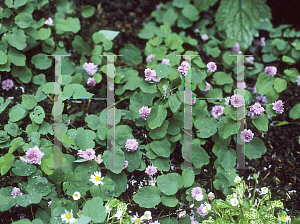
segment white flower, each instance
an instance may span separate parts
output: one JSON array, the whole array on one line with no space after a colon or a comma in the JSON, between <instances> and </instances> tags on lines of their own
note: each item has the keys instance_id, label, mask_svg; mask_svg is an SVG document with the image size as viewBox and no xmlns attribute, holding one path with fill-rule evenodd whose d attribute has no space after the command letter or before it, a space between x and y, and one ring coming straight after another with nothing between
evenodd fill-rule
<instances>
[{"instance_id":1,"label":"white flower","mask_svg":"<svg viewBox=\"0 0 300 224\"><path fill-rule=\"evenodd\" d=\"M268 193L268 188L266 187L262 187L261 190L261 194L263 195Z\"/></svg>"},{"instance_id":2,"label":"white flower","mask_svg":"<svg viewBox=\"0 0 300 224\"><path fill-rule=\"evenodd\" d=\"M52 18L49 17L47 20L45 20L44 24L47 25L53 26L53 22Z\"/></svg>"},{"instance_id":3,"label":"white flower","mask_svg":"<svg viewBox=\"0 0 300 224\"><path fill-rule=\"evenodd\" d=\"M278 220L284 222L289 222L290 220L290 216L286 216L280 215L282 216L278 215Z\"/></svg>"},{"instance_id":4,"label":"white flower","mask_svg":"<svg viewBox=\"0 0 300 224\"><path fill-rule=\"evenodd\" d=\"M202 210L203 213L206 213L210 211L211 209L211 205L209 203L205 202L205 206Z\"/></svg>"},{"instance_id":5,"label":"white flower","mask_svg":"<svg viewBox=\"0 0 300 224\"><path fill-rule=\"evenodd\" d=\"M110 207L106 205L105 207L106 209L106 213L108 213L112 210L111 209Z\"/></svg>"},{"instance_id":6,"label":"white flower","mask_svg":"<svg viewBox=\"0 0 300 224\"><path fill-rule=\"evenodd\" d=\"M167 91L168 88L166 84L164 85L162 86L164 87L162 87L164 91Z\"/></svg>"},{"instance_id":7,"label":"white flower","mask_svg":"<svg viewBox=\"0 0 300 224\"><path fill-rule=\"evenodd\" d=\"M73 197L74 200L79 200L81 196L80 192L76 191L78 192L74 192Z\"/></svg>"},{"instance_id":8,"label":"white flower","mask_svg":"<svg viewBox=\"0 0 300 224\"><path fill-rule=\"evenodd\" d=\"M95 174L94 175L92 174L90 179L89 180L93 182L96 186L100 184L103 185L102 179L105 177L101 177L101 172L97 171L93 173Z\"/></svg>"},{"instance_id":9,"label":"white flower","mask_svg":"<svg viewBox=\"0 0 300 224\"><path fill-rule=\"evenodd\" d=\"M73 224L77 221L74 217L73 219L72 209L71 212L68 212L66 209L65 211L66 213L61 215L61 217L62 221L68 223Z\"/></svg>"},{"instance_id":10,"label":"white flower","mask_svg":"<svg viewBox=\"0 0 300 224\"><path fill-rule=\"evenodd\" d=\"M132 216L132 222L133 220L134 224L138 224L143 223L143 221L142 216L140 219L136 214L133 218Z\"/></svg>"},{"instance_id":11,"label":"white flower","mask_svg":"<svg viewBox=\"0 0 300 224\"><path fill-rule=\"evenodd\" d=\"M195 198L198 202L199 201L203 200L204 197L203 194L197 194Z\"/></svg>"},{"instance_id":12,"label":"white flower","mask_svg":"<svg viewBox=\"0 0 300 224\"><path fill-rule=\"evenodd\" d=\"M98 163L96 164L101 164L103 162L103 158L101 154L99 154L94 160Z\"/></svg>"},{"instance_id":13,"label":"white flower","mask_svg":"<svg viewBox=\"0 0 300 224\"><path fill-rule=\"evenodd\" d=\"M241 182L241 179L238 175L234 180L234 182L239 183Z\"/></svg>"},{"instance_id":14,"label":"white flower","mask_svg":"<svg viewBox=\"0 0 300 224\"><path fill-rule=\"evenodd\" d=\"M232 206L236 206L240 203L239 202L237 198L232 198L231 197L230 202Z\"/></svg>"},{"instance_id":15,"label":"white flower","mask_svg":"<svg viewBox=\"0 0 300 224\"><path fill-rule=\"evenodd\" d=\"M118 219L120 219L121 218L123 213L122 210L117 210L116 214L113 216L116 217Z\"/></svg>"},{"instance_id":16,"label":"white flower","mask_svg":"<svg viewBox=\"0 0 300 224\"><path fill-rule=\"evenodd\" d=\"M237 198L237 194L235 193L234 193L229 197L233 198Z\"/></svg>"},{"instance_id":17,"label":"white flower","mask_svg":"<svg viewBox=\"0 0 300 224\"><path fill-rule=\"evenodd\" d=\"M151 220L152 219L151 214L151 212L149 211L145 211L143 216L140 218L147 220Z\"/></svg>"}]
</instances>

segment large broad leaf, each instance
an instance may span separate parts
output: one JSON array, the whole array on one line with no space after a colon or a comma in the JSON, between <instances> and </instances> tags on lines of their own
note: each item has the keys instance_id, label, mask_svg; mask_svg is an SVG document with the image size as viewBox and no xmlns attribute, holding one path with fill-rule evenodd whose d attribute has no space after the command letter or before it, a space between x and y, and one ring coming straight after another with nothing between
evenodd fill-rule
<instances>
[{"instance_id":1,"label":"large broad leaf","mask_svg":"<svg viewBox=\"0 0 300 224\"><path fill-rule=\"evenodd\" d=\"M293 107L289 112L289 117L295 120L300 118L300 103L299 103L294 106Z\"/></svg>"},{"instance_id":2,"label":"large broad leaf","mask_svg":"<svg viewBox=\"0 0 300 224\"><path fill-rule=\"evenodd\" d=\"M105 211L105 207L103 207L103 200L99 197L95 197L90 200L87 201L83 208L83 215L90 217L91 217L92 221L96 223L103 223L106 218L107 214Z\"/></svg>"},{"instance_id":3,"label":"large broad leaf","mask_svg":"<svg viewBox=\"0 0 300 224\"><path fill-rule=\"evenodd\" d=\"M122 58L126 64L138 64L142 62L142 57L141 52L137 47L132 44L127 44L123 47L125 48L120 49L119 54L124 56Z\"/></svg>"},{"instance_id":4,"label":"large broad leaf","mask_svg":"<svg viewBox=\"0 0 300 224\"><path fill-rule=\"evenodd\" d=\"M162 175L157 178L157 184L159 188L164 194L169 195L174 195L183 185L182 179L180 175L176 173L170 173L166 175L164 174Z\"/></svg>"},{"instance_id":5,"label":"large broad leaf","mask_svg":"<svg viewBox=\"0 0 300 224\"><path fill-rule=\"evenodd\" d=\"M217 26L222 30L225 30L227 37L232 40L239 43L242 49L248 48L251 44L253 40L254 35L258 34L257 28L260 24L260 19L270 19L271 15L270 8L265 3L265 1L259 0L238 0L240 1L232 0L222 0L217 12L216 17Z\"/></svg>"},{"instance_id":6,"label":"large broad leaf","mask_svg":"<svg viewBox=\"0 0 300 224\"><path fill-rule=\"evenodd\" d=\"M162 105L155 104L151 109L151 111L148 118L148 124L150 129L154 129L161 126L166 118L167 114L167 112L166 108Z\"/></svg>"},{"instance_id":7,"label":"large broad leaf","mask_svg":"<svg viewBox=\"0 0 300 224\"><path fill-rule=\"evenodd\" d=\"M140 207L151 208L152 208L157 205L161 202L161 200L160 196L161 192L158 187L152 186L147 186L139 189L135 195L134 194L133 199Z\"/></svg>"},{"instance_id":8,"label":"large broad leaf","mask_svg":"<svg viewBox=\"0 0 300 224\"><path fill-rule=\"evenodd\" d=\"M200 168L204 165L207 165L209 162L209 158L210 158L206 151L203 148L196 144L193 144L192 147L192 161L195 167Z\"/></svg>"},{"instance_id":9,"label":"large broad leaf","mask_svg":"<svg viewBox=\"0 0 300 224\"><path fill-rule=\"evenodd\" d=\"M245 144L245 152L244 154L248 157L252 159L260 158L266 151L266 147L263 141L263 140L260 139L256 137L254 137L250 142L246 143Z\"/></svg>"}]
</instances>

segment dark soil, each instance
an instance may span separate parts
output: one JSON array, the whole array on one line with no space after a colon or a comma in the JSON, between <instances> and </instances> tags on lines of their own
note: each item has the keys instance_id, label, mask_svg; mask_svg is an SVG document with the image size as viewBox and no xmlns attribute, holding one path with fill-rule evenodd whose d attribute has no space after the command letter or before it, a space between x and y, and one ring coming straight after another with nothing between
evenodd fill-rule
<instances>
[{"instance_id":1,"label":"dark soil","mask_svg":"<svg viewBox=\"0 0 300 224\"><path fill-rule=\"evenodd\" d=\"M294 83L292 87L280 94L280 98L284 103L285 113L272 118L275 123L279 121L299 122L278 127L270 126L268 131L261 137L262 133L251 127L251 121L247 120L248 128L255 130L254 135L263 138L268 151L259 159L252 160L246 159L247 165L256 168L253 170L239 170L238 173L246 179L254 173L260 172L258 188L266 186L271 190L273 200L282 200L288 214L294 216L300 213L300 189L299 184L300 172L300 147L298 141L300 133L300 122L291 120L288 116L288 112L295 104L300 103L300 90ZM143 27L143 23L149 20L150 13L160 1L156 0L151 1L141 0L128 1L118 0L113 1L107 0L98 1L90 0L81 1L75 0L74 6L79 16L81 6L88 4L95 6L97 10L94 16L85 20L80 16L82 30L77 34L83 37L92 47L92 41L91 37L94 32L101 30L109 30L120 31L120 33L113 41L114 45L112 50L115 54L119 54L119 50L127 43L132 43L141 50L145 61L144 48L147 41L139 39L137 35ZM128 190L121 195L120 199L127 203L132 216L137 212L141 215L144 211L132 200L133 194L138 188L138 183L146 178L144 172L136 171L132 173L127 173L129 181L134 179L138 182L134 184L129 184ZM14 207L9 211L4 212L0 214L0 223L10 223L19 219L21 216L32 220L32 213L35 214L39 206L37 205L32 205L32 212L30 208ZM83 115L71 124L77 127L85 125L84 120L85 113L94 113L96 108L95 104L86 101L76 105L66 102L64 113L75 113L79 111L83 111ZM209 165L205 167L208 171L198 175L196 179L201 181L205 189L211 189L211 184L207 177L214 177L213 169ZM175 212L177 208L166 208L160 204L157 208L151 209L153 217L168 215ZM6 97L10 96L14 96L14 104L20 103L23 92L19 89L13 89L7 92L2 91L1 95ZM25 86L25 94L34 94L38 87L30 83L28 85L16 84L16 86ZM0 187L11 186L14 181L8 174L1 179ZM43 108L49 113L51 113L53 102L50 95L43 103ZM182 161L178 155L174 153L172 155L172 164L178 167ZM134 136L143 140L142 132L142 128L135 128ZM142 74L146 65L133 66ZM129 101L123 101L118 107L125 109ZM74 53L71 58L75 61L79 61L79 56ZM71 43L73 39L65 39L69 46L71 51ZM123 65L122 60L116 60L116 66ZM29 52L26 56L30 57L36 53L36 51ZM47 116L47 122L51 123L51 116ZM218 197L223 197L220 192L215 192ZM249 180L249 185L254 186L253 180ZM71 110L66 110L67 105L71 105ZM51 81L49 75L46 81ZM6 120L0 121L5 124ZM104 108L105 104L100 106ZM97 87L101 88L98 83ZM45 15L41 12L41 16Z\"/></svg>"}]
</instances>

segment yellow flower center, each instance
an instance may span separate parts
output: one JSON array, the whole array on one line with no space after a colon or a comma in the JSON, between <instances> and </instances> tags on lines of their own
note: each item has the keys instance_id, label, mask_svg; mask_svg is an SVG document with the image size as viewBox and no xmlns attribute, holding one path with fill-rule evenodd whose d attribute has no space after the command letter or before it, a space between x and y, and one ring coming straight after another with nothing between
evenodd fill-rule
<instances>
[{"instance_id":1,"label":"yellow flower center","mask_svg":"<svg viewBox=\"0 0 300 224\"><path fill-rule=\"evenodd\" d=\"M69 213L66 214L66 219L71 219L72 217L73 216Z\"/></svg>"},{"instance_id":2,"label":"yellow flower center","mask_svg":"<svg viewBox=\"0 0 300 224\"><path fill-rule=\"evenodd\" d=\"M75 194L75 197L78 197L78 194Z\"/></svg>"},{"instance_id":3,"label":"yellow flower center","mask_svg":"<svg viewBox=\"0 0 300 224\"><path fill-rule=\"evenodd\" d=\"M137 218L136 221L136 223L141 223L141 219L139 218Z\"/></svg>"},{"instance_id":4,"label":"yellow flower center","mask_svg":"<svg viewBox=\"0 0 300 224\"><path fill-rule=\"evenodd\" d=\"M101 177L97 176L95 178L96 181L100 181L101 179Z\"/></svg>"},{"instance_id":5,"label":"yellow flower center","mask_svg":"<svg viewBox=\"0 0 300 224\"><path fill-rule=\"evenodd\" d=\"M283 222L284 221L286 220L285 216L281 216L280 218Z\"/></svg>"}]
</instances>

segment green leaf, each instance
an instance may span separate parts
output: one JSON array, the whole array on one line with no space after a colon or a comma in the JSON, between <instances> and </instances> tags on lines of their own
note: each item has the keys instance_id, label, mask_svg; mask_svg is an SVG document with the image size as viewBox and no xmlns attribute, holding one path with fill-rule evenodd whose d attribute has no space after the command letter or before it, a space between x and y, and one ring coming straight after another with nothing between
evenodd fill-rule
<instances>
[{"instance_id":1,"label":"green leaf","mask_svg":"<svg viewBox=\"0 0 300 224\"><path fill-rule=\"evenodd\" d=\"M22 132L16 123L12 123L10 122L4 126L4 130L8 132L8 133L14 137L15 137L21 134Z\"/></svg>"},{"instance_id":2,"label":"green leaf","mask_svg":"<svg viewBox=\"0 0 300 224\"><path fill-rule=\"evenodd\" d=\"M297 62L293 59L287 56L283 55L282 57L282 61L288 63L290 65L292 65L296 63Z\"/></svg>"},{"instance_id":3,"label":"green leaf","mask_svg":"<svg viewBox=\"0 0 300 224\"><path fill-rule=\"evenodd\" d=\"M153 141L150 143L150 147L155 153L156 154L159 156L165 157L169 157L170 155L170 146L171 146L169 141L165 138L164 139L157 141Z\"/></svg>"},{"instance_id":4,"label":"green leaf","mask_svg":"<svg viewBox=\"0 0 300 224\"><path fill-rule=\"evenodd\" d=\"M54 87L56 84L56 90L57 88L60 89L59 84L56 82L49 82L45 83L42 87L42 91L46 94L55 94ZM65 88L69 86L67 84L67 86ZM71 94L70 98L72 96ZM72 93L73 95L73 92Z\"/></svg>"},{"instance_id":5,"label":"green leaf","mask_svg":"<svg viewBox=\"0 0 300 224\"><path fill-rule=\"evenodd\" d=\"M7 55L2 51L0 51L0 64L2 65L7 63Z\"/></svg>"},{"instance_id":6,"label":"green leaf","mask_svg":"<svg viewBox=\"0 0 300 224\"><path fill-rule=\"evenodd\" d=\"M70 139L68 135L63 131L62 132L62 142L68 144L76 146L75 145L75 143L71 140L73 139Z\"/></svg>"},{"instance_id":7,"label":"green leaf","mask_svg":"<svg viewBox=\"0 0 300 224\"><path fill-rule=\"evenodd\" d=\"M13 165L12 171L15 175L20 176L29 176L33 173L35 172L36 168L36 166L34 165L23 162L20 160L16 160Z\"/></svg>"},{"instance_id":8,"label":"green leaf","mask_svg":"<svg viewBox=\"0 0 300 224\"><path fill-rule=\"evenodd\" d=\"M267 4L263 1L257 0L241 1L229 0L222 0L217 12L216 17L216 23L220 30L225 30L227 37L232 40L239 43L242 49L247 49L252 43L254 35L257 35L257 29L260 24L260 19L271 19L271 14L270 9Z\"/></svg>"},{"instance_id":9,"label":"green leaf","mask_svg":"<svg viewBox=\"0 0 300 224\"><path fill-rule=\"evenodd\" d=\"M31 60L31 63L34 64L35 68L42 70L44 70L50 68L52 64L52 60L48 57L47 56L46 54L40 53L35 55L34 55Z\"/></svg>"},{"instance_id":10,"label":"green leaf","mask_svg":"<svg viewBox=\"0 0 300 224\"><path fill-rule=\"evenodd\" d=\"M253 119L252 118L252 122L253 124L256 128L265 132L268 131L268 126L269 122L267 117L264 113L262 114L257 118Z\"/></svg>"},{"instance_id":11,"label":"green leaf","mask_svg":"<svg viewBox=\"0 0 300 224\"><path fill-rule=\"evenodd\" d=\"M192 186L195 180L195 174L193 169L191 168L187 168L189 169L184 169L182 173L182 181L183 179L184 188L188 188L188 187Z\"/></svg>"},{"instance_id":12,"label":"green leaf","mask_svg":"<svg viewBox=\"0 0 300 224\"><path fill-rule=\"evenodd\" d=\"M21 28L25 28L29 27L34 20L33 19L32 15L27 13L22 13L18 14L15 18L15 23Z\"/></svg>"},{"instance_id":13,"label":"green leaf","mask_svg":"<svg viewBox=\"0 0 300 224\"><path fill-rule=\"evenodd\" d=\"M51 29L49 28L41 28L39 31L39 35L41 40L45 40L49 38L51 34Z\"/></svg>"},{"instance_id":14,"label":"green leaf","mask_svg":"<svg viewBox=\"0 0 300 224\"><path fill-rule=\"evenodd\" d=\"M221 147L218 152L217 154L218 158L218 161L224 169L225 170L227 170L234 167L236 164L236 152L232 149L228 149L224 147Z\"/></svg>"},{"instance_id":15,"label":"green leaf","mask_svg":"<svg viewBox=\"0 0 300 224\"><path fill-rule=\"evenodd\" d=\"M16 67L18 66L13 66L11 72L13 77L17 77L24 83L29 83L31 79L32 75L31 69L30 69L26 66L18 67L20 66Z\"/></svg>"},{"instance_id":16,"label":"green leaf","mask_svg":"<svg viewBox=\"0 0 300 224\"><path fill-rule=\"evenodd\" d=\"M181 102L178 99L176 94L172 94L174 95L168 97L168 101L170 106L170 108L173 113L176 113L180 107L181 106Z\"/></svg>"},{"instance_id":17,"label":"green leaf","mask_svg":"<svg viewBox=\"0 0 300 224\"><path fill-rule=\"evenodd\" d=\"M267 63L275 61L277 58L277 57L272 54L263 54L263 58L262 56L263 60L263 62Z\"/></svg>"},{"instance_id":18,"label":"green leaf","mask_svg":"<svg viewBox=\"0 0 300 224\"><path fill-rule=\"evenodd\" d=\"M82 14L83 18L87 18L91 17L94 13L95 11L95 7L94 7L90 5L85 5L80 9L82 10Z\"/></svg>"},{"instance_id":19,"label":"green leaf","mask_svg":"<svg viewBox=\"0 0 300 224\"><path fill-rule=\"evenodd\" d=\"M137 47L132 44L125 44L124 48L120 49L119 54L124 56L122 58L126 64L130 65L135 64L140 64L142 61L142 57L141 52Z\"/></svg>"},{"instance_id":20,"label":"green leaf","mask_svg":"<svg viewBox=\"0 0 300 224\"><path fill-rule=\"evenodd\" d=\"M77 33L81 28L80 24L80 20L77 18L73 18L69 17L65 20L66 19L57 19L55 26L56 30L57 30L57 34L61 34L65 32L70 32Z\"/></svg>"},{"instance_id":21,"label":"green leaf","mask_svg":"<svg viewBox=\"0 0 300 224\"><path fill-rule=\"evenodd\" d=\"M27 46L26 43L26 37L24 31L19 29L20 30L14 29L12 30L12 34L10 33L6 34L7 40L10 45L18 49L18 50L22 50Z\"/></svg>"},{"instance_id":22,"label":"green leaf","mask_svg":"<svg viewBox=\"0 0 300 224\"><path fill-rule=\"evenodd\" d=\"M274 88L278 94L279 93L280 93L286 89L287 85L287 81L285 79L279 78L275 78L274 83Z\"/></svg>"},{"instance_id":23,"label":"green leaf","mask_svg":"<svg viewBox=\"0 0 300 224\"><path fill-rule=\"evenodd\" d=\"M179 202L175 195L167 196L168 195L163 195L161 198L162 204L169 207L175 207Z\"/></svg>"},{"instance_id":24,"label":"green leaf","mask_svg":"<svg viewBox=\"0 0 300 224\"><path fill-rule=\"evenodd\" d=\"M260 94L264 95L269 92L271 87L272 87L274 82L274 78L273 76L269 76L264 73L260 73L257 80L256 86L257 88L257 92Z\"/></svg>"},{"instance_id":25,"label":"green leaf","mask_svg":"<svg viewBox=\"0 0 300 224\"><path fill-rule=\"evenodd\" d=\"M101 30L97 33L102 34L103 34L105 38L112 41L120 32L118 31L102 30Z\"/></svg>"},{"instance_id":26,"label":"green leaf","mask_svg":"<svg viewBox=\"0 0 300 224\"><path fill-rule=\"evenodd\" d=\"M300 118L300 103L299 103L295 105L294 105L290 111L289 112L289 116L290 118L295 120Z\"/></svg>"},{"instance_id":27,"label":"green leaf","mask_svg":"<svg viewBox=\"0 0 300 224\"><path fill-rule=\"evenodd\" d=\"M144 81L141 81L140 88L144 93L156 93L157 91L157 89L156 84L152 84Z\"/></svg>"},{"instance_id":28,"label":"green leaf","mask_svg":"<svg viewBox=\"0 0 300 224\"><path fill-rule=\"evenodd\" d=\"M9 153L5 154L5 155L1 157L0 161L1 173L2 176L6 174L10 169L14 162L14 158L15 158L13 154Z\"/></svg>"},{"instance_id":29,"label":"green leaf","mask_svg":"<svg viewBox=\"0 0 300 224\"><path fill-rule=\"evenodd\" d=\"M47 83L45 76L45 74L39 74L35 76L34 76L32 80L33 83L37 85L45 85L43 84Z\"/></svg>"},{"instance_id":30,"label":"green leaf","mask_svg":"<svg viewBox=\"0 0 300 224\"><path fill-rule=\"evenodd\" d=\"M284 73L289 81L296 82L297 78L298 75L299 77L299 73L297 69L296 68L292 68L290 69L286 69L285 68Z\"/></svg>"},{"instance_id":31,"label":"green leaf","mask_svg":"<svg viewBox=\"0 0 300 224\"><path fill-rule=\"evenodd\" d=\"M255 137L249 142L245 143L245 153L244 151L245 156L246 156L252 159L256 159L261 157L266 151L266 148L264 143L262 139Z\"/></svg>"},{"instance_id":32,"label":"green leaf","mask_svg":"<svg viewBox=\"0 0 300 224\"><path fill-rule=\"evenodd\" d=\"M183 39L178 35L174 33L173 33L169 35L168 36L165 40L166 46L170 48L172 50L176 50L180 52L184 51L183 47L182 49L182 44L184 43Z\"/></svg>"},{"instance_id":33,"label":"green leaf","mask_svg":"<svg viewBox=\"0 0 300 224\"><path fill-rule=\"evenodd\" d=\"M152 186L146 186L139 189L138 189L137 193L133 196L133 200L141 207L148 208L152 208L157 205L161 202L161 200L160 196L161 192L158 187Z\"/></svg>"},{"instance_id":34,"label":"green leaf","mask_svg":"<svg viewBox=\"0 0 300 224\"><path fill-rule=\"evenodd\" d=\"M226 139L230 136L237 133L236 132L237 125L236 121L229 117L225 117L224 120L224 121L219 122L219 126L218 128L219 134L221 138Z\"/></svg>"},{"instance_id":35,"label":"green leaf","mask_svg":"<svg viewBox=\"0 0 300 224\"><path fill-rule=\"evenodd\" d=\"M144 26L142 30L138 33L138 37L142 39L150 39L154 37L157 30L158 32L159 28L157 27L155 22L153 21L151 21L147 23L144 23Z\"/></svg>"},{"instance_id":36,"label":"green leaf","mask_svg":"<svg viewBox=\"0 0 300 224\"><path fill-rule=\"evenodd\" d=\"M194 3L197 8L202 11L206 11L217 2L219 1L217 0L203 0L199 1L195 1L195 3Z\"/></svg>"},{"instance_id":37,"label":"green leaf","mask_svg":"<svg viewBox=\"0 0 300 224\"><path fill-rule=\"evenodd\" d=\"M25 108L19 104L19 106L18 107L14 107L10 109L9 114L9 118L10 118L9 120L10 122L14 122L18 121L22 119L26 116L27 112Z\"/></svg>"},{"instance_id":38,"label":"green leaf","mask_svg":"<svg viewBox=\"0 0 300 224\"><path fill-rule=\"evenodd\" d=\"M45 113L44 109L40 106L36 106L32 112L30 114L30 116L29 114L31 120L36 123L40 124L42 123L44 118L45 118Z\"/></svg>"},{"instance_id":39,"label":"green leaf","mask_svg":"<svg viewBox=\"0 0 300 224\"><path fill-rule=\"evenodd\" d=\"M131 172L135 170L140 166L142 157L142 152L138 149L137 151L133 152L129 152L125 151L124 154L125 152L125 161L126 159L129 163L129 167L128 165L127 170L129 172Z\"/></svg>"},{"instance_id":40,"label":"green leaf","mask_svg":"<svg viewBox=\"0 0 300 224\"><path fill-rule=\"evenodd\" d=\"M19 206L26 207L31 204L36 204L40 203L41 199L42 199L42 195L40 194L24 194L20 196L15 197L17 198L16 202Z\"/></svg>"},{"instance_id":41,"label":"green leaf","mask_svg":"<svg viewBox=\"0 0 300 224\"><path fill-rule=\"evenodd\" d=\"M167 111L165 107L161 105L155 104L151 109L151 111L148 118L148 124L150 129L154 129L161 126L166 118L167 114Z\"/></svg>"},{"instance_id":42,"label":"green leaf","mask_svg":"<svg viewBox=\"0 0 300 224\"><path fill-rule=\"evenodd\" d=\"M35 96L31 95L23 95L22 98L22 105L23 105L25 109L30 110L34 108L37 104L37 102Z\"/></svg>"},{"instance_id":43,"label":"green leaf","mask_svg":"<svg viewBox=\"0 0 300 224\"><path fill-rule=\"evenodd\" d=\"M221 54L221 50L217 47L213 47L215 48L208 48L207 53L209 55L210 55L215 58L219 56Z\"/></svg>"},{"instance_id":44,"label":"green leaf","mask_svg":"<svg viewBox=\"0 0 300 224\"><path fill-rule=\"evenodd\" d=\"M174 8L169 8L164 14L163 19L163 23L168 23L172 24L176 21L178 17L178 13L176 12Z\"/></svg>"},{"instance_id":45,"label":"green leaf","mask_svg":"<svg viewBox=\"0 0 300 224\"><path fill-rule=\"evenodd\" d=\"M167 76L172 75L173 71L172 67L169 65L161 64L159 64L155 66L154 69L156 73L156 76L162 78L169 77Z\"/></svg>"},{"instance_id":46,"label":"green leaf","mask_svg":"<svg viewBox=\"0 0 300 224\"><path fill-rule=\"evenodd\" d=\"M199 12L194 5L190 4L186 4L183 8L182 10L182 14L191 21L198 21L199 19Z\"/></svg>"},{"instance_id":47,"label":"green leaf","mask_svg":"<svg viewBox=\"0 0 300 224\"><path fill-rule=\"evenodd\" d=\"M228 75L224 72L216 72L213 74L213 78L214 78L217 85L220 85L229 84L233 83L233 79Z\"/></svg>"},{"instance_id":48,"label":"green leaf","mask_svg":"<svg viewBox=\"0 0 300 224\"><path fill-rule=\"evenodd\" d=\"M169 123L166 119L161 126L162 127L155 128L157 129L150 130L149 135L152 139L156 140L157 139L161 139L165 137L167 133L168 125L169 127Z\"/></svg>"},{"instance_id":49,"label":"green leaf","mask_svg":"<svg viewBox=\"0 0 300 224\"><path fill-rule=\"evenodd\" d=\"M189 4L189 0L174 0L172 3L172 5L179 8L183 8L185 5Z\"/></svg>"},{"instance_id":50,"label":"green leaf","mask_svg":"<svg viewBox=\"0 0 300 224\"><path fill-rule=\"evenodd\" d=\"M82 56L87 55L87 56L91 56L91 49L87 43L83 40L83 38L78 35L77 34L72 42L72 46L74 49L76 51L82 54Z\"/></svg>"},{"instance_id":51,"label":"green leaf","mask_svg":"<svg viewBox=\"0 0 300 224\"><path fill-rule=\"evenodd\" d=\"M216 119L209 117L203 117L205 118L197 119L196 118L196 122L195 120L194 126L198 129L197 134L200 138L207 138L215 134L217 131L218 121L217 123Z\"/></svg>"},{"instance_id":52,"label":"green leaf","mask_svg":"<svg viewBox=\"0 0 300 224\"><path fill-rule=\"evenodd\" d=\"M11 63L17 66L25 66L26 56L19 51L13 48L9 48L8 54L8 58L9 58Z\"/></svg>"},{"instance_id":53,"label":"green leaf","mask_svg":"<svg viewBox=\"0 0 300 224\"><path fill-rule=\"evenodd\" d=\"M192 147L192 161L195 167L200 168L204 165L210 164L209 163L209 158L210 158L206 151L203 148L196 144L193 144Z\"/></svg>"},{"instance_id":54,"label":"green leaf","mask_svg":"<svg viewBox=\"0 0 300 224\"><path fill-rule=\"evenodd\" d=\"M0 114L3 112L11 101L8 97L5 101L5 104L3 99L4 98L0 97Z\"/></svg>"}]
</instances>

